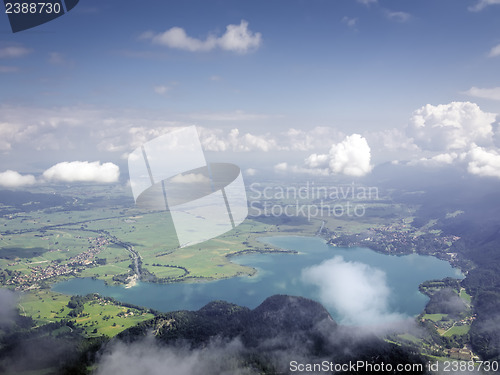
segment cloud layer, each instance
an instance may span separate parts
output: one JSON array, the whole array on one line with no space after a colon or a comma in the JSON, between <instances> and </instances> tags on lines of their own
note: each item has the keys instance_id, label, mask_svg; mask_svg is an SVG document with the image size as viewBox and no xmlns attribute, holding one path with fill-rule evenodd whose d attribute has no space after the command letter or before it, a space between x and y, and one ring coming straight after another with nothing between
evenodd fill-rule
<instances>
[{"instance_id":1,"label":"cloud layer","mask_svg":"<svg viewBox=\"0 0 500 375\"><path fill-rule=\"evenodd\" d=\"M219 48L224 50L243 54L256 49L262 44L262 37L261 33L255 33L249 30L247 21L242 20L239 25L231 24L227 26L224 34L219 37L210 34L205 40L198 39L188 36L185 30L179 27L173 27L162 33L157 34L150 32L143 34L143 38L150 39L153 43L166 46L170 48L179 49L193 52L206 51L210 51Z\"/></svg>"},{"instance_id":2,"label":"cloud layer","mask_svg":"<svg viewBox=\"0 0 500 375\"><path fill-rule=\"evenodd\" d=\"M492 133L492 125L495 120L496 115L492 113L483 112L477 104L468 102L451 102L453 103L439 105L435 106L428 104L415 111L410 119L407 129L408 135L413 138L414 143L423 150L438 151L463 150L467 148L473 143L480 145L486 145L491 143Z\"/></svg>"},{"instance_id":3,"label":"cloud layer","mask_svg":"<svg viewBox=\"0 0 500 375\"><path fill-rule=\"evenodd\" d=\"M290 171L296 173L307 173L317 175L342 174L357 177L363 176L369 173L372 169L371 160L371 150L365 138L358 134L353 134L345 137L343 141L332 145L328 154L312 154L307 157L304 162L305 167L295 166L290 166L286 163L280 163L274 167L276 171Z\"/></svg>"},{"instance_id":4,"label":"cloud layer","mask_svg":"<svg viewBox=\"0 0 500 375\"><path fill-rule=\"evenodd\" d=\"M386 276L383 271L358 262L347 262L341 257L337 256L318 265L304 269L301 276L304 282L315 285L319 288L319 297L322 304L336 310L342 317L340 323L351 325L377 325L404 319L404 316L390 311L389 300L391 291L387 285Z\"/></svg>"},{"instance_id":5,"label":"cloud layer","mask_svg":"<svg viewBox=\"0 0 500 375\"><path fill-rule=\"evenodd\" d=\"M248 375L258 373L249 366L247 367L236 358L243 349L242 344L237 340L226 343L211 343L203 349L197 349L162 347L149 338L143 341L130 344L117 343L101 357L98 367L97 375L119 374L126 375L146 374L153 375L175 374L180 375L228 374L241 375Z\"/></svg>"},{"instance_id":6,"label":"cloud layer","mask_svg":"<svg viewBox=\"0 0 500 375\"><path fill-rule=\"evenodd\" d=\"M75 161L73 162L62 162L55 165L46 170L43 174L44 179L51 181L74 182L94 182L109 183L118 181L119 175L119 167L111 162L101 164L101 162Z\"/></svg>"}]
</instances>

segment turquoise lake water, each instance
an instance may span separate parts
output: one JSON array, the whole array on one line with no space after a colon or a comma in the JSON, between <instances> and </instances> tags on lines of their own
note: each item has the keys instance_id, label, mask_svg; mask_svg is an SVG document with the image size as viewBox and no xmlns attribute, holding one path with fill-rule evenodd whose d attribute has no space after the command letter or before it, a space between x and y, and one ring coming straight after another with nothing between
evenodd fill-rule
<instances>
[{"instance_id":1,"label":"turquoise lake water","mask_svg":"<svg viewBox=\"0 0 500 375\"><path fill-rule=\"evenodd\" d=\"M252 277L247 276L209 282L160 284L138 282L136 286L128 289L122 286L107 286L103 281L86 278L74 278L54 285L52 290L70 295L94 293L112 297L118 300L163 311L186 310L197 310L212 300L223 300L251 308L258 306L264 299L275 294L284 294L301 296L313 299L324 304L336 320L345 322L345 314L353 311L339 308L324 299L339 290L353 293L352 298L371 298L362 294L372 283L383 283L388 293L385 297L384 313L392 313L407 316L417 316L423 309L429 299L418 291L418 285L426 280L448 277L463 278L462 272L451 267L449 263L433 257L414 254L402 256L397 256L378 253L366 248L340 248L327 245L325 241L317 237L280 236L261 238L261 241L283 249L298 251L298 254L251 254L233 257L231 261L257 268L258 272ZM329 269L319 265L330 260L336 257L334 275L329 274ZM315 282L311 282L311 277L305 277L304 273L310 276L317 272ZM377 288L373 291L376 295L383 288ZM374 305L377 309L378 302L370 301Z\"/></svg>"}]
</instances>

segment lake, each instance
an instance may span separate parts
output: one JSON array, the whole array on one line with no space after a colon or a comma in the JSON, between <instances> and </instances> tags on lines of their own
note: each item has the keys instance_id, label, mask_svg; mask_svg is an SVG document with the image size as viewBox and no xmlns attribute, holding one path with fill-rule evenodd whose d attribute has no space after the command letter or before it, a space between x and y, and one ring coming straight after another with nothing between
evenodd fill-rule
<instances>
[{"instance_id":1,"label":"lake","mask_svg":"<svg viewBox=\"0 0 500 375\"><path fill-rule=\"evenodd\" d=\"M297 254L289 253L250 254L232 257L232 261L256 268L258 272L254 275L208 282L159 284L138 282L136 286L128 289L122 286L107 286L103 281L86 278L75 278L55 284L52 290L71 295L94 293L112 297L118 300L163 311L186 310L197 310L212 300L223 300L251 308L258 306L264 299L275 294L286 294L307 297L322 303L336 320L345 324L359 325L383 323L418 315L429 299L418 291L418 285L426 280L449 277L462 278L462 273L447 262L433 257L414 254L402 256L397 256L379 253L366 248L343 248L330 246L322 239L317 237L279 236L261 238L260 241L284 249L297 251Z\"/></svg>"}]
</instances>

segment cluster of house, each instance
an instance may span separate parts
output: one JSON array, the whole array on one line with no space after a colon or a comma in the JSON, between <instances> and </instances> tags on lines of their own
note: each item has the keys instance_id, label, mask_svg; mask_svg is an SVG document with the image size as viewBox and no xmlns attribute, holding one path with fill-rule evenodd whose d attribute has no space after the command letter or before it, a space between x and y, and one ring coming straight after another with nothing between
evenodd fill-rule
<instances>
[{"instance_id":1,"label":"cluster of house","mask_svg":"<svg viewBox=\"0 0 500 375\"><path fill-rule=\"evenodd\" d=\"M15 290L25 290L39 288L39 282L55 277L63 275L74 274L82 270L82 268L94 265L95 261L95 256L100 252L103 247L110 242L104 237L93 238L89 237L90 244L89 249L75 256L70 258L67 262L63 264L59 261L55 260L50 262L48 266L44 267L40 265L27 265L27 267L30 271L30 273L24 273L20 271L13 271L10 279L4 283L8 285L15 285Z\"/></svg>"}]
</instances>

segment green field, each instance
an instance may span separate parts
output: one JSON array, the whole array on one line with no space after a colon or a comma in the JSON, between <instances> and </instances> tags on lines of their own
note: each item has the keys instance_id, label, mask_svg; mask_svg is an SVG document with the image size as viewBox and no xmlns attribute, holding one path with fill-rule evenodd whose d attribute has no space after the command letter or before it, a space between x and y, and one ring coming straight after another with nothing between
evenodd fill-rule
<instances>
[{"instance_id":1,"label":"green field","mask_svg":"<svg viewBox=\"0 0 500 375\"><path fill-rule=\"evenodd\" d=\"M64 265L72 258L87 251L92 245L90 238L104 237L111 241L94 257L105 260L105 264L93 264L78 268L77 276L98 278L113 284L113 276L132 274L133 255L119 242L131 245L134 252L138 253L144 270L149 272L162 281L227 278L243 274L253 274L255 270L231 262L228 256L247 251L279 251L257 241L258 237L279 234L315 235L324 224L323 233L334 232L341 234L362 232L374 227L391 223L395 217L408 217L408 207L383 201L360 201L357 197L353 200L363 205L367 213L361 217L345 215L337 216L325 214L310 218L285 216L249 218L233 230L209 241L185 248L179 248L173 223L169 214L165 211L155 212L139 210L126 199L111 201L108 205L105 200L93 202L98 197L109 197L110 192L121 196L130 192L108 186L95 186L65 190L64 186L55 191L42 191L46 193L57 193L72 199L66 205L43 210L8 215L0 219L0 228L4 228L0 240L0 268L19 272L30 276L32 266L47 267L53 262ZM347 201L331 200L324 204L338 207L347 205ZM273 204L291 204L295 201L272 200ZM314 203L312 199L300 203L305 205ZM3 248L5 257L10 259L1 259ZM124 206L120 205L121 201L126 202ZM23 249L20 253L15 249ZM85 199L91 199L90 204Z\"/></svg>"},{"instance_id":2,"label":"green field","mask_svg":"<svg viewBox=\"0 0 500 375\"><path fill-rule=\"evenodd\" d=\"M39 326L47 323L59 321L65 318L70 310L67 306L70 298L69 296L53 292L49 290L37 290L39 291L26 292L22 293L20 298L19 305L21 315L31 316Z\"/></svg>"},{"instance_id":3,"label":"green field","mask_svg":"<svg viewBox=\"0 0 500 375\"><path fill-rule=\"evenodd\" d=\"M88 336L96 336L105 335L112 337L124 330L141 322L153 318L153 314L145 313L133 308L129 308L107 302L103 300L97 300L85 303L83 313L90 315L75 318L77 324L85 330L84 333Z\"/></svg>"},{"instance_id":4,"label":"green field","mask_svg":"<svg viewBox=\"0 0 500 375\"><path fill-rule=\"evenodd\" d=\"M441 320L445 317L447 318L449 316L446 314L426 314L421 318L428 320L430 320L434 322L437 322Z\"/></svg>"},{"instance_id":5,"label":"green field","mask_svg":"<svg viewBox=\"0 0 500 375\"><path fill-rule=\"evenodd\" d=\"M464 335L468 333L470 329L470 325L466 325L458 326L456 325L452 327L443 334L443 336L448 337L455 335L459 336Z\"/></svg>"},{"instance_id":6,"label":"green field","mask_svg":"<svg viewBox=\"0 0 500 375\"><path fill-rule=\"evenodd\" d=\"M76 322L76 326L82 328L86 336L99 336L103 334L111 337L128 328L142 321L153 318L153 314L144 312L133 308L124 307L117 303L108 301L99 297L85 303L82 316L76 317L71 317L67 315L73 310L68 307L69 296L53 292L49 290L40 290L36 292L26 292L22 294L18 306L22 315L31 316L35 321L37 325L41 325L62 320L70 320Z\"/></svg>"}]
</instances>

